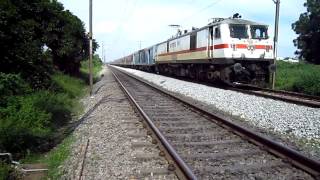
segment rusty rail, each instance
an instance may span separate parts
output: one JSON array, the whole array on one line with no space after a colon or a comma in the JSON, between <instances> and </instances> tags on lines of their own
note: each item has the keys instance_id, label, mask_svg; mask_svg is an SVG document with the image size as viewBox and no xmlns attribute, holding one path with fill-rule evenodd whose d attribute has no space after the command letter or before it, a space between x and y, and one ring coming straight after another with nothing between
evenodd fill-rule
<instances>
[{"instance_id":1,"label":"rusty rail","mask_svg":"<svg viewBox=\"0 0 320 180\"><path fill-rule=\"evenodd\" d=\"M156 87L156 86L148 82L144 81L137 77L117 69L119 71L151 87L156 90L161 92L183 103L201 113L207 116L217 120L221 125L232 130L237 134L243 137L245 137L251 142L265 149L269 152L289 162L295 166L305 171L317 179L320 179L320 162L310 158L295 150L287 147L259 133L253 131L247 128L241 126L236 123L232 122L232 120L228 117L223 116L218 114L214 114L198 107L182 99Z\"/></svg>"},{"instance_id":2,"label":"rusty rail","mask_svg":"<svg viewBox=\"0 0 320 180\"><path fill-rule=\"evenodd\" d=\"M186 179L190 179L195 180L197 179L193 172L192 171L188 166L182 159L171 145L160 131L152 121L149 117L135 100L129 92L124 86L117 76L113 71L112 73L119 84L121 88L125 93L128 97L129 99L134 105L137 109L141 115L146 121L149 126L153 131L156 135L162 144L166 149L172 158L175 162L178 167L180 168Z\"/></svg>"},{"instance_id":3,"label":"rusty rail","mask_svg":"<svg viewBox=\"0 0 320 180\"><path fill-rule=\"evenodd\" d=\"M319 96L315 96L299 93L287 91L279 90L275 90L248 85L241 84L237 84L233 87L227 88L234 91L236 91L247 94L260 96L262 97L274 99L305 106L316 108L320 108L320 98Z\"/></svg>"}]
</instances>

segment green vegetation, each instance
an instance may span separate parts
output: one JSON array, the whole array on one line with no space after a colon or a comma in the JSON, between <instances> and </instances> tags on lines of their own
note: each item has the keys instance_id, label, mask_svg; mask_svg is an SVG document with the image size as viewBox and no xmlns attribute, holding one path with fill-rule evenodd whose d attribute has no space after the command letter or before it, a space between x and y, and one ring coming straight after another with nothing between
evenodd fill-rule
<instances>
[{"instance_id":1,"label":"green vegetation","mask_svg":"<svg viewBox=\"0 0 320 180\"><path fill-rule=\"evenodd\" d=\"M71 145L73 141L74 143L74 137L72 136L68 136L70 137L65 138L61 144L60 144L51 151L44 156L42 155L36 154L32 154L26 157L22 162L25 163L43 163L48 165L49 170L48 175L48 179L59 179L60 173L58 167L62 165L62 164L67 158L70 154L71 150Z\"/></svg>"},{"instance_id":2,"label":"green vegetation","mask_svg":"<svg viewBox=\"0 0 320 180\"><path fill-rule=\"evenodd\" d=\"M66 74L75 75L79 75L80 66L80 62L84 59L88 57L89 39L85 31L84 24L80 19L69 11L64 9L62 4L55 0L31 0L27 2L20 0L4 0L0 2L0 14L1 18L0 25L0 45L1 49L0 54L0 72L16 74L20 74L22 78L28 81L33 88L46 88L51 84L50 76L54 71L55 67ZM93 52L99 46L94 40L93 45Z\"/></svg>"},{"instance_id":3,"label":"green vegetation","mask_svg":"<svg viewBox=\"0 0 320 180\"><path fill-rule=\"evenodd\" d=\"M0 107L0 117L1 121L0 128L0 148L2 151L14 153L25 153L29 151L38 152L48 149L53 145L47 142L51 139L53 133L59 128L67 123L72 117L72 112L76 111L72 108L77 105L77 97L84 94L85 86L84 82L78 79L69 77L69 76L61 74L55 74L53 80L53 81L56 86L56 91L43 90L21 95L10 96L6 97L6 103L3 103Z\"/></svg>"},{"instance_id":4,"label":"green vegetation","mask_svg":"<svg viewBox=\"0 0 320 180\"><path fill-rule=\"evenodd\" d=\"M0 178L1 180L3 179L7 179L3 177L10 177L10 175L13 170L14 169L7 164L0 161Z\"/></svg>"},{"instance_id":5,"label":"green vegetation","mask_svg":"<svg viewBox=\"0 0 320 180\"><path fill-rule=\"evenodd\" d=\"M94 83L99 78L98 76L98 72L102 70L102 64L103 64L101 60L98 55L95 55L93 58L93 65ZM80 72L82 77L87 80L89 79L88 74L89 76L89 63L87 59L86 61L82 61L81 64Z\"/></svg>"},{"instance_id":6,"label":"green vegetation","mask_svg":"<svg viewBox=\"0 0 320 180\"><path fill-rule=\"evenodd\" d=\"M278 89L292 91L309 94L312 95L316 95L320 96L320 67L319 65L315 65L303 63L292 63L281 61L277 61L276 85L277 90Z\"/></svg>"},{"instance_id":7,"label":"green vegetation","mask_svg":"<svg viewBox=\"0 0 320 180\"><path fill-rule=\"evenodd\" d=\"M0 50L0 152L8 152L13 153L14 159L20 159L32 154L40 154L46 152L56 145L58 136L60 140L64 135L59 131L79 112L80 106L78 100L87 90L87 85L84 79L80 79L87 75L84 67L80 73L81 62L88 58L89 40L83 22L69 11L64 9L63 5L56 0L31 0L27 2L23 0L4 0L0 2ZM0 179L6 179L10 170L7 166L2 163L0 165ZM95 67L95 71L98 71L101 65L100 59L96 56ZM98 45L94 39L93 44L93 53Z\"/></svg>"},{"instance_id":8,"label":"green vegetation","mask_svg":"<svg viewBox=\"0 0 320 180\"><path fill-rule=\"evenodd\" d=\"M299 20L292 24L292 28L296 33L298 35L297 39L294 40L294 44L298 49L299 50L295 53L305 60L311 63L318 64L320 64L320 53L319 49L320 41L320 5L319 0L306 0L304 4L304 8L305 6L307 10L307 12L301 14L299 18Z\"/></svg>"},{"instance_id":9,"label":"green vegetation","mask_svg":"<svg viewBox=\"0 0 320 180\"><path fill-rule=\"evenodd\" d=\"M58 177L61 175L58 168L67 158L70 154L71 150L70 148L71 144L74 140L72 136L66 138L59 146L54 149L49 153L48 153L43 162L47 164L48 164L49 170L49 171L48 175L50 179L59 179Z\"/></svg>"},{"instance_id":10,"label":"green vegetation","mask_svg":"<svg viewBox=\"0 0 320 180\"><path fill-rule=\"evenodd\" d=\"M71 98L73 98L78 97L83 95L85 91L84 88L86 88L83 79L74 78L69 76L67 76L61 73L57 73L52 76L53 81L58 85L54 88L58 87L62 88L55 91L67 93L66 94Z\"/></svg>"},{"instance_id":11,"label":"green vegetation","mask_svg":"<svg viewBox=\"0 0 320 180\"><path fill-rule=\"evenodd\" d=\"M0 105L0 150L3 152L9 152L13 153L20 158L25 157L30 159L30 153L37 156L41 153L49 150L56 145L53 138L56 138L58 130L70 121L72 117L79 113L80 105L78 99L86 93L88 88L86 83L81 79L69 76L57 71L51 77L51 84L47 90L34 90L18 75L0 73L0 90L1 94ZM69 138L47 155L45 159L40 155L38 159L44 163L48 163L50 170L49 177L56 177L57 173L57 166L62 163L69 151L68 146L71 140ZM0 179L6 177L10 171L9 166L0 166ZM101 63L94 64L95 73L101 68ZM63 136L62 133L57 135Z\"/></svg>"}]
</instances>

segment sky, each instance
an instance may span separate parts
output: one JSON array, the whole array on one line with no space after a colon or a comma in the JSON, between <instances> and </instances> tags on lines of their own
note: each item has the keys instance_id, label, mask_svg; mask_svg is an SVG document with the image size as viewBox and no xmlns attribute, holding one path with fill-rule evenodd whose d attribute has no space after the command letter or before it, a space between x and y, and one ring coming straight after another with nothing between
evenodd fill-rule
<instances>
[{"instance_id":1,"label":"sky","mask_svg":"<svg viewBox=\"0 0 320 180\"><path fill-rule=\"evenodd\" d=\"M177 30L169 26L171 24L176 24L180 25L182 29L190 29L193 27L202 27L208 24L210 18L219 17L225 18L230 17L235 13L239 13L244 19L260 22L269 25L269 34L273 38L274 30L275 5L273 0L177 0L93 0L93 38L96 39L100 46L97 52L102 58L102 44L105 54L105 61L107 62L128 55L141 48L148 47L165 40L175 34ZM306 11L302 0L281 0L280 11L279 38L278 56L283 57L295 57L294 53L296 49L293 44L293 40L296 36L295 32L291 29L291 24L298 20L301 13ZM80 18L85 24L87 31L89 28L89 0L58 0L67 9Z\"/></svg>"}]
</instances>

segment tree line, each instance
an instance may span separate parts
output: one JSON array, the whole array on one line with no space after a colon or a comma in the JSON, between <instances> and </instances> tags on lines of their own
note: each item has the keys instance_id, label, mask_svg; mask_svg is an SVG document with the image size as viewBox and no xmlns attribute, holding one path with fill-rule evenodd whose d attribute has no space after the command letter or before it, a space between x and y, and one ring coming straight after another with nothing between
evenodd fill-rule
<instances>
[{"instance_id":1,"label":"tree line","mask_svg":"<svg viewBox=\"0 0 320 180\"><path fill-rule=\"evenodd\" d=\"M296 22L292 24L292 28L296 33L299 36L293 41L298 50L296 52L297 55L304 60L314 64L320 64L320 53L319 49L320 45L320 0L308 0L304 3L304 7L308 8L307 9L307 12L301 14L299 18Z\"/></svg>"},{"instance_id":2,"label":"tree line","mask_svg":"<svg viewBox=\"0 0 320 180\"><path fill-rule=\"evenodd\" d=\"M88 56L89 40L84 27L84 23L76 16L69 11L64 9L63 5L56 0L0 0L0 59L0 72L7 73L20 74L21 77L29 82L33 88L42 88L50 85L50 75L55 68L67 74L74 75L79 75L80 61ZM94 40L93 46L95 51L98 45Z\"/></svg>"},{"instance_id":3,"label":"tree line","mask_svg":"<svg viewBox=\"0 0 320 180\"><path fill-rule=\"evenodd\" d=\"M28 152L38 152L45 151L54 146L56 137L54 134L72 118L74 107L77 107L77 99L84 91L86 84L81 78L74 77L84 77L80 70L81 62L87 58L89 53L89 39L82 21L68 10L64 9L63 5L56 0L0 0L0 152L9 152L21 155L21 157ZM93 52L99 46L94 40L93 45ZM100 59L95 57L96 62Z\"/></svg>"}]
</instances>

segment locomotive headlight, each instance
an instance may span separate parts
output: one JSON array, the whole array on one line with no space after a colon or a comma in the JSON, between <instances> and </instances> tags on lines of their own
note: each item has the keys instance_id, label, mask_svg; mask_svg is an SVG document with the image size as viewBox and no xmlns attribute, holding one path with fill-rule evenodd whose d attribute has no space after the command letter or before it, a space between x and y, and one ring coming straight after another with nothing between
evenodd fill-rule
<instances>
[{"instance_id":1,"label":"locomotive headlight","mask_svg":"<svg viewBox=\"0 0 320 180\"><path fill-rule=\"evenodd\" d=\"M274 64L272 64L268 66L269 72L274 73L276 70L276 65Z\"/></svg>"},{"instance_id":2,"label":"locomotive headlight","mask_svg":"<svg viewBox=\"0 0 320 180\"><path fill-rule=\"evenodd\" d=\"M248 45L247 48L250 52L251 51L255 50L255 46L253 45Z\"/></svg>"}]
</instances>

